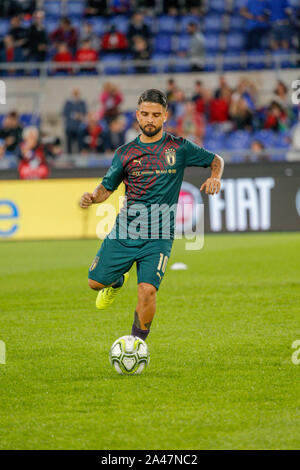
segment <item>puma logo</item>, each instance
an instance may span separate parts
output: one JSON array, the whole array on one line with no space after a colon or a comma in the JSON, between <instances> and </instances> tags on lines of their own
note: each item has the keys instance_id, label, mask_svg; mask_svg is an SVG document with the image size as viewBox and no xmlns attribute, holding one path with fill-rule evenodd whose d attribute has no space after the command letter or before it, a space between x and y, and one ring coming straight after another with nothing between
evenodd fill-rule
<instances>
[{"instance_id":1,"label":"puma logo","mask_svg":"<svg viewBox=\"0 0 300 470\"><path fill-rule=\"evenodd\" d=\"M141 165L142 163L142 158L138 159L134 159L133 162L134 164L138 164Z\"/></svg>"}]
</instances>

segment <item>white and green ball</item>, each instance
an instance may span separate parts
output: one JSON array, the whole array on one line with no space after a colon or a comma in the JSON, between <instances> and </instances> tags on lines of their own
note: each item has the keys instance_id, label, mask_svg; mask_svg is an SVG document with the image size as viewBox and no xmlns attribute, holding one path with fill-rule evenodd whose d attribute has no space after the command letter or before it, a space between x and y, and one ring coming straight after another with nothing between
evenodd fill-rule
<instances>
[{"instance_id":1,"label":"white and green ball","mask_svg":"<svg viewBox=\"0 0 300 470\"><path fill-rule=\"evenodd\" d=\"M114 342L110 350L109 357L110 363L119 374L134 375L141 374L142 372L150 362L150 354L146 343L141 339L135 336L127 335L119 338Z\"/></svg>"}]
</instances>

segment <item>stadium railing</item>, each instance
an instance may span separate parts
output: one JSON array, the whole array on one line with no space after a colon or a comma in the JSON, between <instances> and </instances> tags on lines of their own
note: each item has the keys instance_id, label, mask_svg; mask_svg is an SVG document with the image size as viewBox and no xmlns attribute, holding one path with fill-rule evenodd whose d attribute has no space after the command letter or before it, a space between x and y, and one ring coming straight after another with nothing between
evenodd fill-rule
<instances>
[{"instance_id":1,"label":"stadium railing","mask_svg":"<svg viewBox=\"0 0 300 470\"><path fill-rule=\"evenodd\" d=\"M218 150L213 150L223 157L226 163L258 163L295 162L300 161L300 148L299 150L291 148L282 149L274 148L266 148L260 151L259 155L251 150L239 149L230 150L221 148ZM51 168L60 170L67 169L81 169L104 168L108 168L111 164L113 157L113 155L95 153L86 155L74 154L70 155L64 154L51 161ZM6 170L16 171L18 163L17 158L13 157L12 159L4 159L0 160L0 179L5 179Z\"/></svg>"},{"instance_id":2,"label":"stadium railing","mask_svg":"<svg viewBox=\"0 0 300 470\"><path fill-rule=\"evenodd\" d=\"M214 72L258 70L271 69L276 71L289 68L296 68L300 62L300 54L293 53L285 54L281 54L249 55L243 52L240 56L219 54L215 56L207 56L204 58L183 58L176 56L154 58L150 60L135 60L126 58L122 59L102 60L95 62L26 62L0 63L0 75L4 78L31 75L44 77L60 75L64 74L69 77L73 74L83 74L90 73L101 75L134 74L137 73L137 68L144 67L148 70L144 73L155 73L159 74L168 73L185 73L192 70L192 67L198 59L199 71Z\"/></svg>"}]
</instances>

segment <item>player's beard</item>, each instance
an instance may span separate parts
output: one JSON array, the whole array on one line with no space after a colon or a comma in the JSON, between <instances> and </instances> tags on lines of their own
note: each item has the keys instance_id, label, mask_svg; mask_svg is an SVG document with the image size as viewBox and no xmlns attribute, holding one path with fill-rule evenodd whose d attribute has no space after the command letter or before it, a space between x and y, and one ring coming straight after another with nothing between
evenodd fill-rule
<instances>
[{"instance_id":1,"label":"player's beard","mask_svg":"<svg viewBox=\"0 0 300 470\"><path fill-rule=\"evenodd\" d=\"M161 131L162 127L163 126L157 127L156 127L152 125L151 126L147 125L144 128L139 122L139 126L143 133L148 137L152 137L156 135Z\"/></svg>"}]
</instances>

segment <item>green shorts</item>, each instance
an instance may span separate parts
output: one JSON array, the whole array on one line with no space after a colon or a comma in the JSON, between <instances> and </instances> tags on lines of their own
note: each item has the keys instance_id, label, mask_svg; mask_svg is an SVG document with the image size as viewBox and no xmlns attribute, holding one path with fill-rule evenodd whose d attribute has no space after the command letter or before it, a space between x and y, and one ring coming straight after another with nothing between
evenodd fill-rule
<instances>
[{"instance_id":1,"label":"green shorts","mask_svg":"<svg viewBox=\"0 0 300 470\"><path fill-rule=\"evenodd\" d=\"M164 275L171 251L173 240L127 240L111 239L106 236L89 270L88 278L107 286L115 282L125 273L130 270L134 262L136 262L138 283L146 282L153 285L158 289Z\"/></svg>"}]
</instances>

